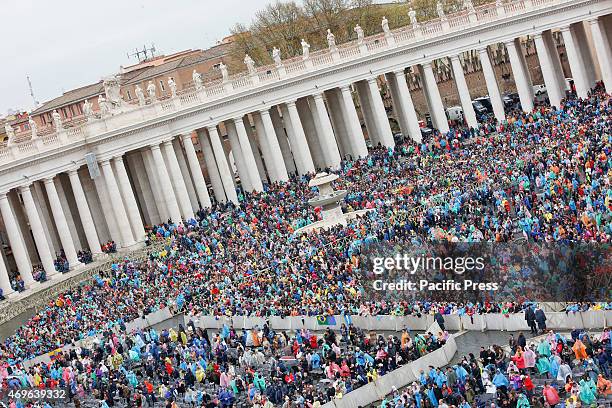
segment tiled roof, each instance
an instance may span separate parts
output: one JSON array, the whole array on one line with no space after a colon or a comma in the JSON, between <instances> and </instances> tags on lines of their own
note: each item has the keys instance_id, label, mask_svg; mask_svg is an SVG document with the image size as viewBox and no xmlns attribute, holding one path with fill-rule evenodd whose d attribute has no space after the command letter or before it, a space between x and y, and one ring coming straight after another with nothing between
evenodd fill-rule
<instances>
[{"instance_id":1,"label":"tiled roof","mask_svg":"<svg viewBox=\"0 0 612 408\"><path fill-rule=\"evenodd\" d=\"M58 97L44 103L30 114L35 115L53 110L60 107L98 95L103 92L103 85L101 80L100 82L65 92L64 94Z\"/></svg>"},{"instance_id":2,"label":"tiled roof","mask_svg":"<svg viewBox=\"0 0 612 408\"><path fill-rule=\"evenodd\" d=\"M220 44L205 50L189 54L172 60L157 66L148 67L121 74L121 81L122 85L126 85L139 83L175 70L195 65L211 59L219 58L228 53L231 45L229 44ZM101 94L104 90L102 81L69 91L58 97L44 103L30 114L34 115L42 113ZM207 73L203 73L206 78ZM214 76L218 75L215 72Z\"/></svg>"}]
</instances>

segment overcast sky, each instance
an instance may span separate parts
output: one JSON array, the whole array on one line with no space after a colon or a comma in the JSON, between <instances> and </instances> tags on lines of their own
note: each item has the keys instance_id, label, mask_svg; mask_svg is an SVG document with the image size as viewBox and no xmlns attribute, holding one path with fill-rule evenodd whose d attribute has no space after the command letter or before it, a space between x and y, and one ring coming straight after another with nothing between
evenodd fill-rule
<instances>
[{"instance_id":1,"label":"overcast sky","mask_svg":"<svg viewBox=\"0 0 612 408\"><path fill-rule=\"evenodd\" d=\"M95 82L103 76L118 72L120 65L130 65L138 61L134 58L128 59L126 54L133 52L135 48L154 43L158 53L169 54L173 52L191 48L207 48L229 34L229 30L236 22L249 23L255 11L264 7L271 0L87 0L2 0L2 8L7 11L0 26L0 73L0 117L4 116L8 109L30 110L33 106L25 76L30 76L36 98L41 103L59 95L64 91Z\"/></svg>"}]
</instances>

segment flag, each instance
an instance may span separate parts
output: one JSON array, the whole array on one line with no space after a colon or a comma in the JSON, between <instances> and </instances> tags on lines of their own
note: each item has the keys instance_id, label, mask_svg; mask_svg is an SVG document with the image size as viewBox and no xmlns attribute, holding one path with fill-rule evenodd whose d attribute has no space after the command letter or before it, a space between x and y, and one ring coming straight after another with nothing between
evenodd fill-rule
<instances>
[{"instance_id":1,"label":"flag","mask_svg":"<svg viewBox=\"0 0 612 408\"><path fill-rule=\"evenodd\" d=\"M319 325L329 326L331 325L335 325L336 323L335 317L331 315L326 316L322 315L318 315L320 316L317 316L317 321Z\"/></svg>"}]
</instances>

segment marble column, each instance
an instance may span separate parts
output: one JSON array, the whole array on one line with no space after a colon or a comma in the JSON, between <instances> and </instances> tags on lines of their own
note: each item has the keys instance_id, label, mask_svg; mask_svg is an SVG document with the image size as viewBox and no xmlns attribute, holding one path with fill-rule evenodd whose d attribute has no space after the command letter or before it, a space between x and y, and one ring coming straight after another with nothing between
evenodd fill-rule
<instances>
[{"instance_id":1,"label":"marble column","mask_svg":"<svg viewBox=\"0 0 612 408\"><path fill-rule=\"evenodd\" d=\"M423 87L428 104L429 111L433 124L442 134L446 134L449 130L448 119L447 121L446 113L432 68L431 62L423 63L420 70L422 75Z\"/></svg>"},{"instance_id":2,"label":"marble column","mask_svg":"<svg viewBox=\"0 0 612 408\"><path fill-rule=\"evenodd\" d=\"M159 145L152 145L150 148L152 156L153 165L157 171L157 179L160 185L163 198L169 217L173 223L178 224L182 222L181 212L174 192L168 171L165 164L162 152Z\"/></svg>"},{"instance_id":3,"label":"marble column","mask_svg":"<svg viewBox=\"0 0 612 408\"><path fill-rule=\"evenodd\" d=\"M254 190L251 184L249 171L247 167L245 158L242 149L242 147L239 142L236 126L233 120L228 120L224 122L236 167L241 183L243 190L249 192ZM250 152L250 145L249 150Z\"/></svg>"},{"instance_id":4,"label":"marble column","mask_svg":"<svg viewBox=\"0 0 612 408\"><path fill-rule=\"evenodd\" d=\"M18 271L22 278L27 288L34 282L32 275L32 269L27 251L24 245L18 225L12 210L6 193L0 193L0 210L6 230L13 255L14 256Z\"/></svg>"},{"instance_id":5,"label":"marble column","mask_svg":"<svg viewBox=\"0 0 612 408\"><path fill-rule=\"evenodd\" d=\"M155 199L154 204L157 210L160 220L160 222L165 223L171 218L168 210L166 207L166 202L156 166L154 165L154 161L151 149L146 149L141 151L142 158L147 177L149 181L152 193Z\"/></svg>"},{"instance_id":6,"label":"marble column","mask_svg":"<svg viewBox=\"0 0 612 408\"><path fill-rule=\"evenodd\" d=\"M104 177L109 198L112 205L113 211L117 224L121 238L121 247L127 247L131 246L135 243L131 228L130 222L121 195L118 184L113 171L111 164L109 160L105 160L100 163Z\"/></svg>"},{"instance_id":7,"label":"marble column","mask_svg":"<svg viewBox=\"0 0 612 408\"><path fill-rule=\"evenodd\" d=\"M256 142L261 150L261 154L263 158L263 165L267 174L267 178L271 183L277 180L276 170L275 165L275 161L273 157L266 137L266 133L262 118L260 112L252 113L253 120L256 132L255 133L256 138Z\"/></svg>"},{"instance_id":8,"label":"marble column","mask_svg":"<svg viewBox=\"0 0 612 408\"><path fill-rule=\"evenodd\" d=\"M204 160L215 198L217 202L225 202L227 198L224 190L219 171L210 142L209 138L206 131L202 129L198 131L198 136L202 150Z\"/></svg>"},{"instance_id":9,"label":"marble column","mask_svg":"<svg viewBox=\"0 0 612 408\"><path fill-rule=\"evenodd\" d=\"M332 128L341 158L345 158L349 156L353 157L357 156L351 143L351 139L349 137L349 132L345 118L346 116L344 112L341 91L337 88L332 88L324 92L327 110L329 115L332 126Z\"/></svg>"},{"instance_id":10,"label":"marble column","mask_svg":"<svg viewBox=\"0 0 612 408\"><path fill-rule=\"evenodd\" d=\"M496 119L500 122L505 120L505 111L503 102L493 67L490 61L487 47L479 49L479 57L489 96Z\"/></svg>"},{"instance_id":11,"label":"marble column","mask_svg":"<svg viewBox=\"0 0 612 408\"><path fill-rule=\"evenodd\" d=\"M285 132L286 125L281 117L277 106L273 106L270 110L270 115L274 128L282 155L286 171L290 174L296 173L296 167L286 131Z\"/></svg>"},{"instance_id":12,"label":"marble column","mask_svg":"<svg viewBox=\"0 0 612 408\"><path fill-rule=\"evenodd\" d=\"M563 97L561 85L557 82L557 76L554 70L553 61L553 57L544 40L542 33L535 33L533 36L537 52L539 62L544 81L551 106L559 107L561 100Z\"/></svg>"},{"instance_id":13,"label":"marble column","mask_svg":"<svg viewBox=\"0 0 612 408\"><path fill-rule=\"evenodd\" d=\"M309 149L315 169L321 169L326 167L325 157L323 153L322 147L319 142L317 132L317 128L310 105L308 98L299 98L296 102L298 113Z\"/></svg>"},{"instance_id":14,"label":"marble column","mask_svg":"<svg viewBox=\"0 0 612 408\"><path fill-rule=\"evenodd\" d=\"M529 72L525 69L525 65L523 64L522 47L518 38L504 43L508 52L510 63L521 105L523 111L530 112L533 110L533 89L530 82Z\"/></svg>"},{"instance_id":15,"label":"marble column","mask_svg":"<svg viewBox=\"0 0 612 408\"><path fill-rule=\"evenodd\" d=\"M422 136L416 112L406 79L404 69L393 72L397 88L399 103L399 107L402 111L409 132L403 136L409 136L412 140L418 143L422 142Z\"/></svg>"},{"instance_id":16,"label":"marble column","mask_svg":"<svg viewBox=\"0 0 612 408\"><path fill-rule=\"evenodd\" d=\"M193 178L194 185L199 202L202 208L210 208L212 204L209 195L206 183L202 171L200 163L197 156L193 142L191 133L182 135L182 139L187 161Z\"/></svg>"},{"instance_id":17,"label":"marble column","mask_svg":"<svg viewBox=\"0 0 612 408\"><path fill-rule=\"evenodd\" d=\"M315 168L308 144L295 101L290 101L281 106L283 117L287 127L287 132L291 146L293 151L293 155L296 160L296 164L299 175L302 175L315 172Z\"/></svg>"},{"instance_id":18,"label":"marble column","mask_svg":"<svg viewBox=\"0 0 612 408\"><path fill-rule=\"evenodd\" d=\"M182 178L184 181L187 191L192 210L195 214L200 208L199 202L189 169L181 143L180 136L172 140L173 148L176 156Z\"/></svg>"},{"instance_id":19,"label":"marble column","mask_svg":"<svg viewBox=\"0 0 612 408\"><path fill-rule=\"evenodd\" d=\"M266 171L262 158L262 154L258 145L256 136L253 131L253 125L252 125L248 114L242 117L242 121L248 138L252 153L254 157L259 175L260 180L264 183L268 182Z\"/></svg>"},{"instance_id":20,"label":"marble column","mask_svg":"<svg viewBox=\"0 0 612 408\"><path fill-rule=\"evenodd\" d=\"M210 140L216 163L218 168L225 194L228 200L238 204L237 194L234 185L233 177L228 163L226 159L224 150L220 138L217 127L215 125L207 127L210 138Z\"/></svg>"},{"instance_id":21,"label":"marble column","mask_svg":"<svg viewBox=\"0 0 612 408\"><path fill-rule=\"evenodd\" d=\"M286 167L285 166L282 153L278 141L269 111L267 108L259 111L263 125L266 142L270 150L270 154L273 161L273 166L275 170L275 179L272 181L278 181L285 182L289 179Z\"/></svg>"},{"instance_id":22,"label":"marble column","mask_svg":"<svg viewBox=\"0 0 612 408\"><path fill-rule=\"evenodd\" d=\"M590 87L588 81L585 69L578 50L576 39L569 26L561 27L561 31L563 38L568 60L572 74L572 76L578 97L585 98L588 96L588 92Z\"/></svg>"},{"instance_id":23,"label":"marble column","mask_svg":"<svg viewBox=\"0 0 612 408\"><path fill-rule=\"evenodd\" d=\"M356 157L367 157L368 152L361 126L361 125L354 103L350 86L348 84L340 87L342 110L348 132L348 136L351 145L354 151L353 152Z\"/></svg>"},{"instance_id":24,"label":"marble column","mask_svg":"<svg viewBox=\"0 0 612 408\"><path fill-rule=\"evenodd\" d=\"M57 190L53 178L44 178L44 183L51 209L52 214L60 239L61 244L71 269L81 265L80 261L78 259L77 254L65 214L62 208Z\"/></svg>"},{"instance_id":25,"label":"marble column","mask_svg":"<svg viewBox=\"0 0 612 408\"><path fill-rule=\"evenodd\" d=\"M456 85L462 106L464 116L468 126L473 127L478 127L478 122L473 107L469 90L464 74L462 65L460 60L459 55L452 55L450 58Z\"/></svg>"},{"instance_id":26,"label":"marble column","mask_svg":"<svg viewBox=\"0 0 612 408\"><path fill-rule=\"evenodd\" d=\"M245 129L243 117L233 118L233 128L235 129L238 143L240 148L242 158L244 162L245 169L251 190L260 192L263 191L263 186L257 166L256 160L251 147L246 128Z\"/></svg>"},{"instance_id":27,"label":"marble column","mask_svg":"<svg viewBox=\"0 0 612 408\"><path fill-rule=\"evenodd\" d=\"M138 205L133 191L122 156L118 156L113 159L113 163L115 167L115 171L118 184L129 219L134 239L137 243L143 241L146 235Z\"/></svg>"},{"instance_id":28,"label":"marble column","mask_svg":"<svg viewBox=\"0 0 612 408\"><path fill-rule=\"evenodd\" d=\"M373 109L374 118L378 132L377 136L381 143L388 148L394 148L395 144L390 125L378 85L376 76L367 80L369 95L369 101Z\"/></svg>"},{"instance_id":29,"label":"marble column","mask_svg":"<svg viewBox=\"0 0 612 408\"><path fill-rule=\"evenodd\" d=\"M607 92L612 94L612 50L610 42L610 38L608 38L601 18L595 18L588 21L590 27L593 44L596 53L603 82Z\"/></svg>"},{"instance_id":30,"label":"marble column","mask_svg":"<svg viewBox=\"0 0 612 408\"><path fill-rule=\"evenodd\" d=\"M317 93L313 95L314 106L315 104L316 117L319 123L320 128L316 130L319 137L319 141L323 151L327 166L336 169L340 166L341 159L339 151L325 104L323 97L323 93Z\"/></svg>"},{"instance_id":31,"label":"marble column","mask_svg":"<svg viewBox=\"0 0 612 408\"><path fill-rule=\"evenodd\" d=\"M77 207L79 215L90 251L94 256L102 254L100 242L87 200L76 168L68 171L69 178L73 194Z\"/></svg>"},{"instance_id":32,"label":"marble column","mask_svg":"<svg viewBox=\"0 0 612 408\"><path fill-rule=\"evenodd\" d=\"M372 147L378 147L381 142L377 128L375 116L373 112L373 106L370 101L369 90L369 86L367 80L355 82L355 88L356 88L360 106L369 141Z\"/></svg>"},{"instance_id":33,"label":"marble column","mask_svg":"<svg viewBox=\"0 0 612 408\"><path fill-rule=\"evenodd\" d=\"M9 273L4 260L4 257L0 247L0 289L2 289L2 294L6 297L14 293L10 281Z\"/></svg>"},{"instance_id":34,"label":"marble column","mask_svg":"<svg viewBox=\"0 0 612 408\"><path fill-rule=\"evenodd\" d=\"M47 242L42 223L41 221L29 186L20 186L20 191L32 233L37 249L40 260L48 278L56 274L53 256Z\"/></svg>"},{"instance_id":35,"label":"marble column","mask_svg":"<svg viewBox=\"0 0 612 408\"><path fill-rule=\"evenodd\" d=\"M173 145L171 140L167 140L162 143L162 147L164 151L168 166L168 171L171 178L171 183L174 187L175 194L177 198L178 203L183 219L186 220L193 219L194 215L186 186L180 168Z\"/></svg>"}]
</instances>

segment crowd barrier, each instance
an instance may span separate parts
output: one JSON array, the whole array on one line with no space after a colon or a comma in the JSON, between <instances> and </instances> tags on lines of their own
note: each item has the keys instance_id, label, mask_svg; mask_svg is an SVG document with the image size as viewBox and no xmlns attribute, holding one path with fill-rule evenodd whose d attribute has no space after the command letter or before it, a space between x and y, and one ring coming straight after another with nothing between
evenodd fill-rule
<instances>
[{"instance_id":1,"label":"crowd barrier","mask_svg":"<svg viewBox=\"0 0 612 408\"><path fill-rule=\"evenodd\" d=\"M448 339L445 345L438 349L385 375L380 377L375 381L367 384L345 395L340 399L335 399L323 405L323 408L355 408L362 407L375 402L381 400L393 392L393 387L399 389L417 380L421 370L428 370L428 366L442 367L448 364L453 358L457 351L457 347L455 337L459 334L455 334ZM437 324L434 324L426 330L433 332L439 331Z\"/></svg>"},{"instance_id":2,"label":"crowd barrier","mask_svg":"<svg viewBox=\"0 0 612 408\"><path fill-rule=\"evenodd\" d=\"M127 332L154 326L162 328L178 327L179 323L186 324L191 320L195 326L207 329L220 329L225 324L238 330L249 329L268 323L270 328L277 331L290 331L304 328L313 331L321 331L328 327L334 330L339 330L342 324L347 322L343 315L334 316L335 324L321 325L315 316L300 317L296 316L285 317L273 316L268 317L226 316L200 316L196 317L180 314L174 314L168 307L147 315L145 318L138 318L126 324ZM444 315L445 329L449 331L483 331L487 330L522 331L530 330L523 313L509 315L491 314L467 316L451 315ZM418 316L351 316L349 320L357 327L370 331L400 331L405 328L416 331L430 330L434 322L433 315ZM589 329L601 329L612 323L612 311L599 310L583 312L547 312L547 328L556 330ZM54 351L24 362L25 367L42 362L50 362ZM94 337L78 341L74 345L88 344ZM75 347L68 344L59 350L65 351Z\"/></svg>"},{"instance_id":3,"label":"crowd barrier","mask_svg":"<svg viewBox=\"0 0 612 408\"><path fill-rule=\"evenodd\" d=\"M304 317L253 317L239 316L229 317L205 316L193 317L185 316L185 323L193 319L195 326L210 329L218 329L226 325L231 326L238 330L245 329L251 329L257 326L261 327L267 322L273 330L293 330L305 328L311 330L322 330L328 327L337 331L347 320L341 315L334 316L335 324L321 325L316 317L312 316ZM522 313L505 315L501 314L468 315L444 315L444 321L445 329L449 331L483 331L487 330L502 331L521 331L530 329ZM349 320L354 325L365 330L378 331L400 331L406 328L416 331L425 331L435 322L432 314L419 317L413 316L351 316ZM546 312L546 326L551 329L558 330L570 330L574 328L585 329L600 329L612 323L612 311L599 310L583 312Z\"/></svg>"}]
</instances>

